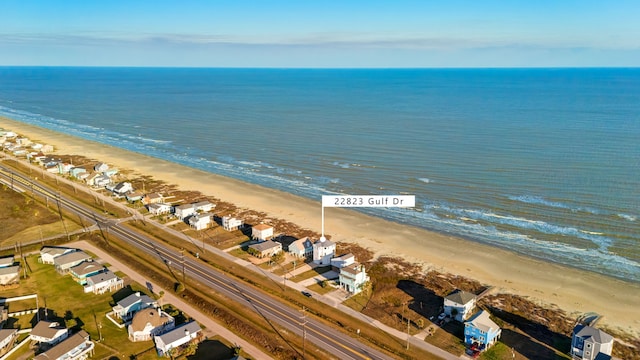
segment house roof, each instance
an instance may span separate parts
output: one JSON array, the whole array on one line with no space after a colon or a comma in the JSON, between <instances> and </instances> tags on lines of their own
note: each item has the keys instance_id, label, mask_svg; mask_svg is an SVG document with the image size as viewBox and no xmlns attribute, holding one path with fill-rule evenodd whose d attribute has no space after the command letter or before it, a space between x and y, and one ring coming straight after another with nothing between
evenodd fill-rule
<instances>
[{"instance_id":1,"label":"house roof","mask_svg":"<svg viewBox=\"0 0 640 360\"><path fill-rule=\"evenodd\" d=\"M192 204L196 207L213 206L215 205L208 201L202 201L200 202L199 202Z\"/></svg>"},{"instance_id":2,"label":"house roof","mask_svg":"<svg viewBox=\"0 0 640 360\"><path fill-rule=\"evenodd\" d=\"M66 330L66 328L62 326L57 322L44 320L40 320L34 327L31 332L31 335L50 339L54 337L60 330Z\"/></svg>"},{"instance_id":3,"label":"house roof","mask_svg":"<svg viewBox=\"0 0 640 360\"><path fill-rule=\"evenodd\" d=\"M47 254L53 256L66 254L64 253L71 251L75 251L75 249L62 247L43 247L40 251L40 255Z\"/></svg>"},{"instance_id":4,"label":"house roof","mask_svg":"<svg viewBox=\"0 0 640 360\"><path fill-rule=\"evenodd\" d=\"M138 302L147 303L151 303L155 302L155 301L145 294L141 294L140 292L135 292L137 293L132 294L118 302L117 305L118 305L124 308L130 307L132 305Z\"/></svg>"},{"instance_id":5,"label":"house roof","mask_svg":"<svg viewBox=\"0 0 640 360\"><path fill-rule=\"evenodd\" d=\"M175 210L183 210L191 208L195 209L195 206L192 204L183 204L185 205L180 205L175 207Z\"/></svg>"},{"instance_id":6,"label":"house roof","mask_svg":"<svg viewBox=\"0 0 640 360\"><path fill-rule=\"evenodd\" d=\"M19 268L21 267L18 265L14 265L16 266L0 267L0 275L6 275L15 274L19 273Z\"/></svg>"},{"instance_id":7,"label":"house roof","mask_svg":"<svg viewBox=\"0 0 640 360\"><path fill-rule=\"evenodd\" d=\"M83 343L89 339L89 335L85 330L80 330L79 332L71 336L49 350L39 355L34 358L36 360L53 360L58 359L65 354L79 346Z\"/></svg>"},{"instance_id":8,"label":"house roof","mask_svg":"<svg viewBox=\"0 0 640 360\"><path fill-rule=\"evenodd\" d=\"M70 269L73 273L79 276L83 276L100 270L105 269L104 266L92 261L89 262L85 261L78 265L71 268Z\"/></svg>"},{"instance_id":9,"label":"house roof","mask_svg":"<svg viewBox=\"0 0 640 360\"><path fill-rule=\"evenodd\" d=\"M456 303L459 304L463 305L468 303L476 298L476 295L462 290L455 290L455 291L445 297L446 299Z\"/></svg>"},{"instance_id":10,"label":"house roof","mask_svg":"<svg viewBox=\"0 0 640 360\"><path fill-rule=\"evenodd\" d=\"M8 257L4 257L0 258L0 267L13 265L13 264L15 260L14 256L10 256Z\"/></svg>"},{"instance_id":11,"label":"house roof","mask_svg":"<svg viewBox=\"0 0 640 360\"><path fill-rule=\"evenodd\" d=\"M154 328L155 328L164 324L170 320L171 318L165 314L155 309L148 308L140 311L135 314L132 320L131 327L133 332L140 331L144 330L148 323Z\"/></svg>"},{"instance_id":12,"label":"house roof","mask_svg":"<svg viewBox=\"0 0 640 360\"><path fill-rule=\"evenodd\" d=\"M350 253L347 253L333 258L332 260L344 261L351 258L354 258L354 255Z\"/></svg>"},{"instance_id":13,"label":"house roof","mask_svg":"<svg viewBox=\"0 0 640 360\"><path fill-rule=\"evenodd\" d=\"M574 333L576 337L580 337L585 339L590 338L595 342L600 344L609 343L613 341L613 337L610 335L600 330L587 325L579 324L574 329Z\"/></svg>"},{"instance_id":14,"label":"house roof","mask_svg":"<svg viewBox=\"0 0 640 360\"><path fill-rule=\"evenodd\" d=\"M488 311L481 310L468 320L465 324L469 324L475 328L479 329L488 333L490 331L499 329L498 325L490 319Z\"/></svg>"},{"instance_id":15,"label":"house roof","mask_svg":"<svg viewBox=\"0 0 640 360\"><path fill-rule=\"evenodd\" d=\"M71 263L83 260L87 260L91 259L91 256L80 250L73 252L69 253L59 256L54 259L54 264L57 265L62 265Z\"/></svg>"},{"instance_id":16,"label":"house roof","mask_svg":"<svg viewBox=\"0 0 640 360\"><path fill-rule=\"evenodd\" d=\"M310 248L312 248L313 244L309 239L308 237L304 237L294 241L289 245L289 251L296 250L302 250Z\"/></svg>"},{"instance_id":17,"label":"house roof","mask_svg":"<svg viewBox=\"0 0 640 360\"><path fill-rule=\"evenodd\" d=\"M0 342L1 342L17 333L18 329L0 329Z\"/></svg>"},{"instance_id":18,"label":"house roof","mask_svg":"<svg viewBox=\"0 0 640 360\"><path fill-rule=\"evenodd\" d=\"M163 195L158 193L149 193L144 196L150 199L159 199L163 198Z\"/></svg>"},{"instance_id":19,"label":"house roof","mask_svg":"<svg viewBox=\"0 0 640 360\"><path fill-rule=\"evenodd\" d=\"M364 269L361 265L357 263L353 263L353 264L343 267L340 270L341 272L345 272L349 273L353 275L356 275L363 271L364 271Z\"/></svg>"},{"instance_id":20,"label":"house roof","mask_svg":"<svg viewBox=\"0 0 640 360\"><path fill-rule=\"evenodd\" d=\"M194 334L202 330L196 321L192 321L182 325L166 333L159 336L162 341L165 345L173 343L180 339L185 337L187 330L190 334Z\"/></svg>"},{"instance_id":21,"label":"house roof","mask_svg":"<svg viewBox=\"0 0 640 360\"><path fill-rule=\"evenodd\" d=\"M269 240L267 241L266 241L250 245L249 247L257 250L261 252L271 249L279 247L281 247L281 244L270 240Z\"/></svg>"},{"instance_id":22,"label":"house roof","mask_svg":"<svg viewBox=\"0 0 640 360\"><path fill-rule=\"evenodd\" d=\"M89 283L96 284L100 284L100 283L109 281L118 278L114 273L109 270L106 270L105 272L98 274L92 276L87 278L87 282Z\"/></svg>"},{"instance_id":23,"label":"house roof","mask_svg":"<svg viewBox=\"0 0 640 360\"><path fill-rule=\"evenodd\" d=\"M265 224L259 224L254 226L253 225L252 229L256 229L257 230L262 231L270 229L273 229L273 227L269 225Z\"/></svg>"},{"instance_id":24,"label":"house roof","mask_svg":"<svg viewBox=\"0 0 640 360\"><path fill-rule=\"evenodd\" d=\"M325 248L335 246L335 243L327 239L323 240L325 241L320 240L316 241L313 245L315 247L323 247Z\"/></svg>"}]
</instances>

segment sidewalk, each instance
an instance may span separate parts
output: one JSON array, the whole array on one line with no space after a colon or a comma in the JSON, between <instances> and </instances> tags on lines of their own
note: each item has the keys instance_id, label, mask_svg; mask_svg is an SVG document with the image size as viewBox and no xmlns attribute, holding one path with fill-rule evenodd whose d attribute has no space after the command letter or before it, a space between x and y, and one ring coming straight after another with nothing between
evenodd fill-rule
<instances>
[{"instance_id":1,"label":"sidewalk","mask_svg":"<svg viewBox=\"0 0 640 360\"><path fill-rule=\"evenodd\" d=\"M165 291L163 298L163 302L172 304L188 314L198 322L206 327L204 333L208 336L218 335L231 342L238 345L247 353L252 357L258 360L266 359L273 359L256 347L230 331L178 297L174 295L169 291ZM110 270L115 271L121 271L128 275L132 280L137 282L142 285L150 283L153 289L162 289L161 287L148 280L102 250L92 245L85 241L73 242L69 246L78 248L92 252L101 259L108 262L111 266Z\"/></svg>"}]
</instances>

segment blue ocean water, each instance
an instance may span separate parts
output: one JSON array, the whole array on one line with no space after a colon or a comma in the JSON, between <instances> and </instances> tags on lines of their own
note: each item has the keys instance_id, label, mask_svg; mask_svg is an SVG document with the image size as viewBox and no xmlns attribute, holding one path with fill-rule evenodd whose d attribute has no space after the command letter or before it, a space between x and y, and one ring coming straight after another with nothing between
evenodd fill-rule
<instances>
[{"instance_id":1,"label":"blue ocean water","mask_svg":"<svg viewBox=\"0 0 640 360\"><path fill-rule=\"evenodd\" d=\"M383 70L90 68L0 67L0 115L13 119L318 200L322 194L416 194L415 209L366 209L362 210L387 219L465 237L532 256L633 281L640 280L640 69L387 69Z\"/></svg>"}]
</instances>

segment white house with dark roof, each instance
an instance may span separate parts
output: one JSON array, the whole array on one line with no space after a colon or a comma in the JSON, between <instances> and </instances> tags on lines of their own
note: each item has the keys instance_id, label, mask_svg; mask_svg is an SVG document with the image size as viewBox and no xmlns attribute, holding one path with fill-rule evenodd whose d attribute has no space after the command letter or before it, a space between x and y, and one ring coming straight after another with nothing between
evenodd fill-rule
<instances>
[{"instance_id":1,"label":"white house with dark roof","mask_svg":"<svg viewBox=\"0 0 640 360\"><path fill-rule=\"evenodd\" d=\"M54 264L54 259L57 257L73 252L77 251L77 249L61 247L43 247L40 251L40 262L44 264Z\"/></svg>"},{"instance_id":2,"label":"white house with dark roof","mask_svg":"<svg viewBox=\"0 0 640 360\"><path fill-rule=\"evenodd\" d=\"M196 230L201 230L209 228L213 221L213 216L215 216L211 213L204 213L200 214L196 214L190 217L189 218L188 222L191 228L195 229Z\"/></svg>"},{"instance_id":3,"label":"white house with dark roof","mask_svg":"<svg viewBox=\"0 0 640 360\"><path fill-rule=\"evenodd\" d=\"M72 335L63 341L47 351L36 356L33 360L83 360L93 355L94 343L90 339L89 333L81 329L78 333Z\"/></svg>"},{"instance_id":4,"label":"white house with dark roof","mask_svg":"<svg viewBox=\"0 0 640 360\"><path fill-rule=\"evenodd\" d=\"M194 205L192 204L183 204L185 205L181 205L174 207L174 212L175 216L181 220L183 220L188 217L196 213L196 209Z\"/></svg>"},{"instance_id":5,"label":"white house with dark roof","mask_svg":"<svg viewBox=\"0 0 640 360\"><path fill-rule=\"evenodd\" d=\"M243 221L230 216L225 216L223 217L222 218L222 225L224 229L228 231L232 231L236 230L242 226L243 225Z\"/></svg>"},{"instance_id":6,"label":"white house with dark roof","mask_svg":"<svg viewBox=\"0 0 640 360\"><path fill-rule=\"evenodd\" d=\"M260 258L270 257L282 251L282 244L280 243L269 240L263 241L255 244L249 245L249 249L253 249L256 253L256 256Z\"/></svg>"},{"instance_id":7,"label":"white house with dark roof","mask_svg":"<svg viewBox=\"0 0 640 360\"><path fill-rule=\"evenodd\" d=\"M18 283L20 279L20 266L18 265L11 266L5 267L0 268L0 285L7 285L11 284Z\"/></svg>"},{"instance_id":8,"label":"white house with dark roof","mask_svg":"<svg viewBox=\"0 0 640 360\"><path fill-rule=\"evenodd\" d=\"M477 351L483 351L487 349L497 341L501 334L501 329L496 323L491 320L488 312L481 310L464 323L464 330L465 344Z\"/></svg>"},{"instance_id":9,"label":"white house with dark roof","mask_svg":"<svg viewBox=\"0 0 640 360\"><path fill-rule=\"evenodd\" d=\"M304 237L296 240L291 243L288 247L288 252L294 256L300 258L310 258L313 254L313 244L308 237Z\"/></svg>"},{"instance_id":10,"label":"white house with dark roof","mask_svg":"<svg viewBox=\"0 0 640 360\"><path fill-rule=\"evenodd\" d=\"M269 240L269 239L273 237L274 232L274 228L272 226L265 224L259 224L252 227L252 238L256 240L263 241Z\"/></svg>"},{"instance_id":11,"label":"white house with dark roof","mask_svg":"<svg viewBox=\"0 0 640 360\"><path fill-rule=\"evenodd\" d=\"M65 273L69 271L73 267L85 261L88 261L92 259L91 256L80 250L62 255L54 258L53 262L55 267L57 271L61 273Z\"/></svg>"},{"instance_id":12,"label":"white house with dark roof","mask_svg":"<svg viewBox=\"0 0 640 360\"><path fill-rule=\"evenodd\" d=\"M141 294L140 292L136 292L121 300L112 308L114 313L116 317L120 318L126 321L130 319L137 312L144 309L149 308L157 308L159 303L145 294Z\"/></svg>"},{"instance_id":13,"label":"white house with dark roof","mask_svg":"<svg viewBox=\"0 0 640 360\"><path fill-rule=\"evenodd\" d=\"M600 360L611 359L614 338L610 335L598 329L582 324L578 324L573 330L570 354L574 360Z\"/></svg>"},{"instance_id":14,"label":"white house with dark roof","mask_svg":"<svg viewBox=\"0 0 640 360\"><path fill-rule=\"evenodd\" d=\"M41 320L35 325L30 333L30 340L35 342L49 345L53 345L58 343L62 341L68 337L69 333L68 329L65 327L60 325L60 323L53 321Z\"/></svg>"},{"instance_id":15,"label":"white house with dark roof","mask_svg":"<svg viewBox=\"0 0 640 360\"><path fill-rule=\"evenodd\" d=\"M158 215L167 214L171 212L172 206L168 204L162 203L150 203L152 204L147 205L147 207L150 213L154 215Z\"/></svg>"},{"instance_id":16,"label":"white house with dark roof","mask_svg":"<svg viewBox=\"0 0 640 360\"><path fill-rule=\"evenodd\" d=\"M456 290L444 298L444 313L455 319L459 322L463 322L465 320L471 315L476 303L476 295L462 290Z\"/></svg>"},{"instance_id":17,"label":"white house with dark roof","mask_svg":"<svg viewBox=\"0 0 640 360\"><path fill-rule=\"evenodd\" d=\"M332 259L335 255L336 248L336 244L332 241L328 240L324 237L322 237L313 244L313 262L317 264L324 265L330 265Z\"/></svg>"},{"instance_id":18,"label":"white house with dark roof","mask_svg":"<svg viewBox=\"0 0 640 360\"><path fill-rule=\"evenodd\" d=\"M99 173L101 173L108 170L109 169L109 165L105 163L101 162L99 163L98 163L94 166L94 170Z\"/></svg>"},{"instance_id":19,"label":"white house with dark roof","mask_svg":"<svg viewBox=\"0 0 640 360\"><path fill-rule=\"evenodd\" d=\"M101 294L122 288L124 284L123 280L118 277L112 272L108 270L89 277L86 280L86 284L84 288L84 293L92 292L95 294Z\"/></svg>"},{"instance_id":20,"label":"white house with dark roof","mask_svg":"<svg viewBox=\"0 0 640 360\"><path fill-rule=\"evenodd\" d=\"M188 343L199 337L202 331L197 322L193 321L182 325L166 333L154 337L154 340L158 356L169 356L170 351Z\"/></svg>"},{"instance_id":21,"label":"white house with dark roof","mask_svg":"<svg viewBox=\"0 0 640 360\"><path fill-rule=\"evenodd\" d=\"M340 268L339 279L339 283L341 288L352 294L356 294L362 291L364 285L369 281L369 277L366 273L364 265L354 263L347 266Z\"/></svg>"},{"instance_id":22,"label":"white house with dark roof","mask_svg":"<svg viewBox=\"0 0 640 360\"><path fill-rule=\"evenodd\" d=\"M151 340L153 336L161 334L173 329L175 326L175 322L173 317L159 309L147 308L137 312L133 317L131 324L128 327L129 340L134 342Z\"/></svg>"}]
</instances>

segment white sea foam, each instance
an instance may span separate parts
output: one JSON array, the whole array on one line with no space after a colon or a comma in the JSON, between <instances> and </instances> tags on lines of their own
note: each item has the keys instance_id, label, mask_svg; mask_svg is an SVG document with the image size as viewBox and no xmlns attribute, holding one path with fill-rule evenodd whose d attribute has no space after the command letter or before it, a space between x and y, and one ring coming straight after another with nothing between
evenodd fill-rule
<instances>
[{"instance_id":1,"label":"white sea foam","mask_svg":"<svg viewBox=\"0 0 640 360\"><path fill-rule=\"evenodd\" d=\"M617 216L622 218L624 219L632 222L637 220L637 217L632 215L619 213Z\"/></svg>"},{"instance_id":2,"label":"white sea foam","mask_svg":"<svg viewBox=\"0 0 640 360\"><path fill-rule=\"evenodd\" d=\"M428 178L418 178L418 180L422 182L427 183L427 184L432 182L432 180Z\"/></svg>"}]
</instances>

